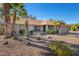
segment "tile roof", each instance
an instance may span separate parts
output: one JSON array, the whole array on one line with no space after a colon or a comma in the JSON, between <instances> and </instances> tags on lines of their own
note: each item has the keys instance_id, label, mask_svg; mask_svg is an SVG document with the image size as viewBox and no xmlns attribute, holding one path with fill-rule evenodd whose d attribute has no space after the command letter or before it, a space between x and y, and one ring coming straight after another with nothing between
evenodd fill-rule
<instances>
[{"instance_id":1,"label":"tile roof","mask_svg":"<svg viewBox=\"0 0 79 59\"><path fill-rule=\"evenodd\" d=\"M31 25L54 25L52 21L46 21L36 20L28 19L28 24ZM25 24L26 21L27 20L22 18L18 20L17 19L16 24Z\"/></svg>"},{"instance_id":2,"label":"tile roof","mask_svg":"<svg viewBox=\"0 0 79 59\"><path fill-rule=\"evenodd\" d=\"M20 20L16 20L16 24L25 24L26 20L27 19L28 21L28 25L40 25L38 26L43 25L55 25L53 21L47 20L48 21L44 20L46 21L42 20L37 20L31 19L23 18L18 19ZM12 22L12 21L11 20L11 22Z\"/></svg>"}]
</instances>

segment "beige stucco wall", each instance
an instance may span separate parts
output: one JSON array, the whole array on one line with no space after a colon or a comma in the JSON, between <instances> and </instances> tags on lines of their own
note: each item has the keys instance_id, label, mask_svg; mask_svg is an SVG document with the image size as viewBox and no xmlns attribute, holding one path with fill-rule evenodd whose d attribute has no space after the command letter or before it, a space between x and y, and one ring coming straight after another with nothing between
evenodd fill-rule
<instances>
[{"instance_id":1,"label":"beige stucco wall","mask_svg":"<svg viewBox=\"0 0 79 59\"><path fill-rule=\"evenodd\" d=\"M59 34L61 35L69 33L68 32L68 27L66 26L61 26L59 30Z\"/></svg>"},{"instance_id":2,"label":"beige stucco wall","mask_svg":"<svg viewBox=\"0 0 79 59\"><path fill-rule=\"evenodd\" d=\"M34 31L34 26L30 25L28 27L29 31ZM40 30L42 33L43 30L43 26L40 26Z\"/></svg>"},{"instance_id":3,"label":"beige stucco wall","mask_svg":"<svg viewBox=\"0 0 79 59\"><path fill-rule=\"evenodd\" d=\"M19 32L21 29L25 29L25 25L21 24L16 24L14 30L16 33L17 34L19 34Z\"/></svg>"},{"instance_id":4,"label":"beige stucco wall","mask_svg":"<svg viewBox=\"0 0 79 59\"><path fill-rule=\"evenodd\" d=\"M34 26L30 25L28 27L29 31L28 29L29 32L34 30Z\"/></svg>"},{"instance_id":5,"label":"beige stucco wall","mask_svg":"<svg viewBox=\"0 0 79 59\"><path fill-rule=\"evenodd\" d=\"M43 32L44 30L43 26L40 26L40 31Z\"/></svg>"},{"instance_id":6,"label":"beige stucco wall","mask_svg":"<svg viewBox=\"0 0 79 59\"><path fill-rule=\"evenodd\" d=\"M66 34L68 33L68 27L66 26L61 26L59 29L59 34L63 34L61 35ZM25 29L25 25L21 25L19 24L15 26L15 29L17 32L22 29ZM34 26L30 25L29 24L28 29L29 32L34 30ZM43 32L43 26L40 26L40 31ZM46 33L48 29L48 26L46 26ZM55 27L51 27L54 29L55 29Z\"/></svg>"}]
</instances>

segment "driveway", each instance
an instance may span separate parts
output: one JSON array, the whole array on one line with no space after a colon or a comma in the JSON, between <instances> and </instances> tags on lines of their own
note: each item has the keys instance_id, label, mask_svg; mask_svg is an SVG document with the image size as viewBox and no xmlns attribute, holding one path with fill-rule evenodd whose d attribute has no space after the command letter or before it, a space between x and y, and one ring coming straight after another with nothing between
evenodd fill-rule
<instances>
[{"instance_id":1,"label":"driveway","mask_svg":"<svg viewBox=\"0 0 79 59\"><path fill-rule=\"evenodd\" d=\"M69 32L69 34L65 35L42 35L42 37L46 40L55 41L63 41L67 43L72 46L72 47L75 51L75 55L79 55L79 31L75 32ZM49 39L45 39L47 37L52 37Z\"/></svg>"},{"instance_id":2,"label":"driveway","mask_svg":"<svg viewBox=\"0 0 79 59\"><path fill-rule=\"evenodd\" d=\"M74 35L79 35L79 31L70 31L69 34Z\"/></svg>"},{"instance_id":3,"label":"driveway","mask_svg":"<svg viewBox=\"0 0 79 59\"><path fill-rule=\"evenodd\" d=\"M66 36L74 37L79 38L79 31L74 31L76 32L70 31Z\"/></svg>"}]
</instances>

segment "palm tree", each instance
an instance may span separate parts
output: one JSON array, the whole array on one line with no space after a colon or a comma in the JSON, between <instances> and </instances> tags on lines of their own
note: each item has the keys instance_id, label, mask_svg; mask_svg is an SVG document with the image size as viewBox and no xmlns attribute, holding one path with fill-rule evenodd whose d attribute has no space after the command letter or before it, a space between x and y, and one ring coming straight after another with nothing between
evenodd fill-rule
<instances>
[{"instance_id":1,"label":"palm tree","mask_svg":"<svg viewBox=\"0 0 79 59\"><path fill-rule=\"evenodd\" d=\"M32 15L29 15L28 18L35 20L37 19L37 17Z\"/></svg>"},{"instance_id":2,"label":"palm tree","mask_svg":"<svg viewBox=\"0 0 79 59\"><path fill-rule=\"evenodd\" d=\"M4 26L5 31L4 29L5 38L8 38L9 36L8 37L9 33L9 27L10 21L9 10L10 10L9 5L8 3L4 3L3 6L3 12L5 19L4 20L4 24L5 28Z\"/></svg>"},{"instance_id":3,"label":"palm tree","mask_svg":"<svg viewBox=\"0 0 79 59\"><path fill-rule=\"evenodd\" d=\"M14 34L14 30L16 18L19 17L27 16L27 13L25 9L24 8L24 4L20 3L13 3L15 4L10 4L10 9L12 16L13 14L13 18L12 31L12 37Z\"/></svg>"}]
</instances>

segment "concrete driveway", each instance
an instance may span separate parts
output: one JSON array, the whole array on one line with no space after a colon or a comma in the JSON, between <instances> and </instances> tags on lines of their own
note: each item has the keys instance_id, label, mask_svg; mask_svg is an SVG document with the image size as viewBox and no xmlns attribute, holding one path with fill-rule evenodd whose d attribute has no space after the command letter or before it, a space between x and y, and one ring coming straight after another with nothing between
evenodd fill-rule
<instances>
[{"instance_id":1,"label":"concrete driveway","mask_svg":"<svg viewBox=\"0 0 79 59\"><path fill-rule=\"evenodd\" d=\"M74 33L74 31L70 31L66 36L69 36L79 38L79 31L75 31Z\"/></svg>"},{"instance_id":2,"label":"concrete driveway","mask_svg":"<svg viewBox=\"0 0 79 59\"><path fill-rule=\"evenodd\" d=\"M74 35L79 35L79 31L70 31L69 34Z\"/></svg>"}]
</instances>

